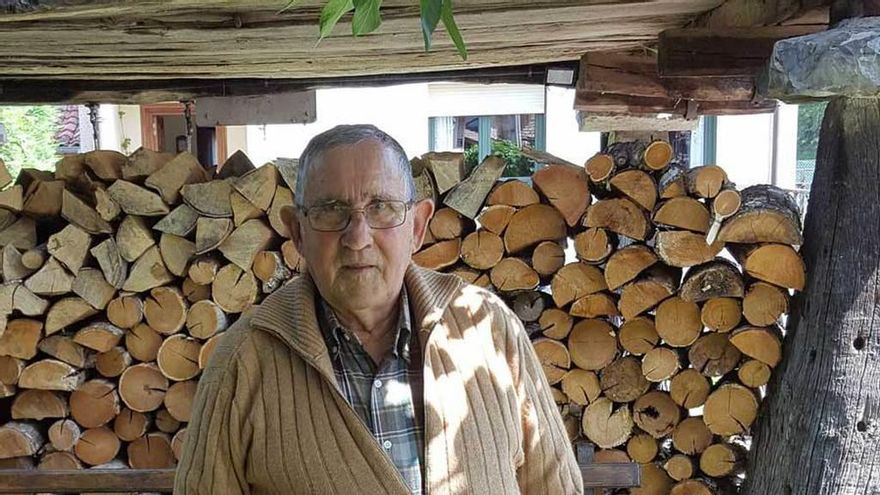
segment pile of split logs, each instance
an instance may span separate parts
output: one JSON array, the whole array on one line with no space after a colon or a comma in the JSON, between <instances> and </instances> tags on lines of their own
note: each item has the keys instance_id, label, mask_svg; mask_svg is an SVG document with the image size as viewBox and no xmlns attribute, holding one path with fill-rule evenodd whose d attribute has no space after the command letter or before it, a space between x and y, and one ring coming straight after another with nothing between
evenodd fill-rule
<instances>
[{"instance_id":1,"label":"pile of split logs","mask_svg":"<svg viewBox=\"0 0 880 495\"><path fill-rule=\"evenodd\" d=\"M291 204L295 162L282 160L256 168L243 153L234 154L217 172L206 169L188 152L173 156L140 149L129 157L113 151L98 151L63 158L52 173L27 168L14 181L0 165L0 237L3 283L0 287L0 468L78 469L89 466L149 468L174 467L185 437L198 377L219 336L238 315L305 267L280 219L280 207Z\"/></svg>"},{"instance_id":2,"label":"pile of split logs","mask_svg":"<svg viewBox=\"0 0 880 495\"><path fill-rule=\"evenodd\" d=\"M707 166L688 169L672 163L673 149L663 141L650 143L626 142L613 144L580 167L542 153L525 150L534 161L546 163L528 181L512 180L497 183L505 164L497 157L488 157L468 177L458 153L431 153L413 162L420 195L437 199L439 209L429 225L429 242L415 258L421 265L455 273L470 282L489 288L505 299L528 329L573 440L583 436L601 449L594 454L597 462L635 461L642 464L642 486L630 493L688 495L731 493L741 483L749 433L772 370L782 358L782 334L778 322L787 311L790 291L804 289L805 266L795 247L803 244L798 206L783 190L770 186L753 186L738 192L721 167Z\"/></svg>"}]
</instances>

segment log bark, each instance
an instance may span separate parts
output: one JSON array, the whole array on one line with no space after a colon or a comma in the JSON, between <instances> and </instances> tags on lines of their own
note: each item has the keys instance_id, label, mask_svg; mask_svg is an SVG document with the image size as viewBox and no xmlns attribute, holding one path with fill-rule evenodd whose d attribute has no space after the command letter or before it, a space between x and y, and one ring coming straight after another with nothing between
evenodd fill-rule
<instances>
[{"instance_id":1,"label":"log bark","mask_svg":"<svg viewBox=\"0 0 880 495\"><path fill-rule=\"evenodd\" d=\"M725 297L732 298L742 298L744 293L744 284L738 266L723 258L716 258L715 260L690 268L687 273L680 289L682 299L694 302L701 302L708 299Z\"/></svg>"},{"instance_id":2,"label":"log bark","mask_svg":"<svg viewBox=\"0 0 880 495\"><path fill-rule=\"evenodd\" d=\"M476 218L486 198L494 184L501 176L506 165L504 159L490 154L464 181L457 184L453 189L449 191L444 200L444 204L458 211L463 215L472 219ZM438 183L442 193L443 189Z\"/></svg>"},{"instance_id":3,"label":"log bark","mask_svg":"<svg viewBox=\"0 0 880 495\"><path fill-rule=\"evenodd\" d=\"M740 193L742 204L737 213L722 223L718 238L726 242L739 243L776 243L794 245L803 245L803 237L801 231L800 210L791 196L786 192L778 187L766 185L759 185L746 188Z\"/></svg>"},{"instance_id":4,"label":"log bark","mask_svg":"<svg viewBox=\"0 0 880 495\"><path fill-rule=\"evenodd\" d=\"M122 257L119 251L118 246L113 238L109 237L90 250L91 254L96 260L103 274L106 281L115 288L120 289L123 287L128 276L128 264Z\"/></svg>"}]
</instances>

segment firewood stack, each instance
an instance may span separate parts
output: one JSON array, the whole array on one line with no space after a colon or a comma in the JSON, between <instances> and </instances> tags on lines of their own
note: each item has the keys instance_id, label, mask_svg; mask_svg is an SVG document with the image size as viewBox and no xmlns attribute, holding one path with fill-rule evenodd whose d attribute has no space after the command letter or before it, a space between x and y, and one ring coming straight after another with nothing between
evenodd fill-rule
<instances>
[{"instance_id":1,"label":"firewood stack","mask_svg":"<svg viewBox=\"0 0 880 495\"><path fill-rule=\"evenodd\" d=\"M129 157L113 151L96 151L61 159L54 173L25 169L13 184L8 174L0 183L0 239L3 282L0 295L0 468L78 469L92 466L173 467L181 450L200 373L223 331L245 310L305 267L280 218L280 207L291 204L295 162L280 161L257 168L239 151L216 172L206 169L190 154L169 155L140 149Z\"/></svg>"},{"instance_id":2,"label":"firewood stack","mask_svg":"<svg viewBox=\"0 0 880 495\"><path fill-rule=\"evenodd\" d=\"M669 143L617 142L579 167L541 152L523 150L529 157L545 164L532 177L531 184L518 180L498 181L505 165L498 157L488 157L468 177L460 153L430 153L412 162L420 196L435 198L439 208L429 227L427 245L414 257L420 265L457 274L469 282L488 288L506 300L529 332L572 439L584 437L597 446L596 462L634 461L643 464L642 486L631 494L729 494L742 480L748 435L772 371L782 358L780 318L787 312L790 291L804 289L805 266L795 247L802 244L799 208L785 192L772 186L753 186L739 192L718 165L688 169L674 163Z\"/></svg>"}]
</instances>

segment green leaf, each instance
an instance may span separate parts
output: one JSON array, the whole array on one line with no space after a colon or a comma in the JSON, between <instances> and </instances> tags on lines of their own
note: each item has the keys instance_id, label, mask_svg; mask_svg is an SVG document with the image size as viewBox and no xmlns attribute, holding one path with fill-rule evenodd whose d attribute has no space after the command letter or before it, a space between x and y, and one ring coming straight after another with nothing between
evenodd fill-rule
<instances>
[{"instance_id":1,"label":"green leaf","mask_svg":"<svg viewBox=\"0 0 880 495\"><path fill-rule=\"evenodd\" d=\"M452 0L443 0L441 19L449 35L456 47L462 59L467 61L467 49L453 17L452 4Z\"/></svg>"},{"instance_id":2,"label":"green leaf","mask_svg":"<svg viewBox=\"0 0 880 495\"><path fill-rule=\"evenodd\" d=\"M432 41L432 36L440 20L443 0L420 0L421 24L425 47L426 52L430 50Z\"/></svg>"},{"instance_id":3,"label":"green leaf","mask_svg":"<svg viewBox=\"0 0 880 495\"><path fill-rule=\"evenodd\" d=\"M342 16L354 9L353 0L329 0L322 10L319 23L320 35L319 41L329 35Z\"/></svg>"},{"instance_id":4,"label":"green leaf","mask_svg":"<svg viewBox=\"0 0 880 495\"><path fill-rule=\"evenodd\" d=\"M353 3L355 11L352 23L352 33L356 36L367 34L376 30L381 23L380 8L382 0L354 0Z\"/></svg>"},{"instance_id":5,"label":"green leaf","mask_svg":"<svg viewBox=\"0 0 880 495\"><path fill-rule=\"evenodd\" d=\"M287 4L276 13L276 15L279 15L295 7L303 1L304 0L290 0Z\"/></svg>"}]
</instances>

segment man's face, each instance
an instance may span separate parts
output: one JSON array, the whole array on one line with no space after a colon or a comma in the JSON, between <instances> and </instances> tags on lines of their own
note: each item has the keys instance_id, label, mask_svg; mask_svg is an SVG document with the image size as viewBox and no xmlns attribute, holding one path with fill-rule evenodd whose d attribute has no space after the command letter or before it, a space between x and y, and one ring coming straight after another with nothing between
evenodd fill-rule
<instances>
[{"instance_id":1,"label":"man's face","mask_svg":"<svg viewBox=\"0 0 880 495\"><path fill-rule=\"evenodd\" d=\"M322 296L337 310L354 311L384 307L395 300L402 286L404 274L414 252L420 248L428 220L434 211L431 201L420 201L407 211L404 223L395 228L379 229L369 227L364 213L352 212L348 226L344 230L336 232L324 232L313 229L308 218L301 213L286 215L293 238L305 259L309 272ZM378 200L409 201L404 180L394 163L393 155L372 139L353 144L335 147L324 151L319 158L320 162L309 174L305 196L301 201L305 209L318 205L335 203L361 209Z\"/></svg>"}]
</instances>

